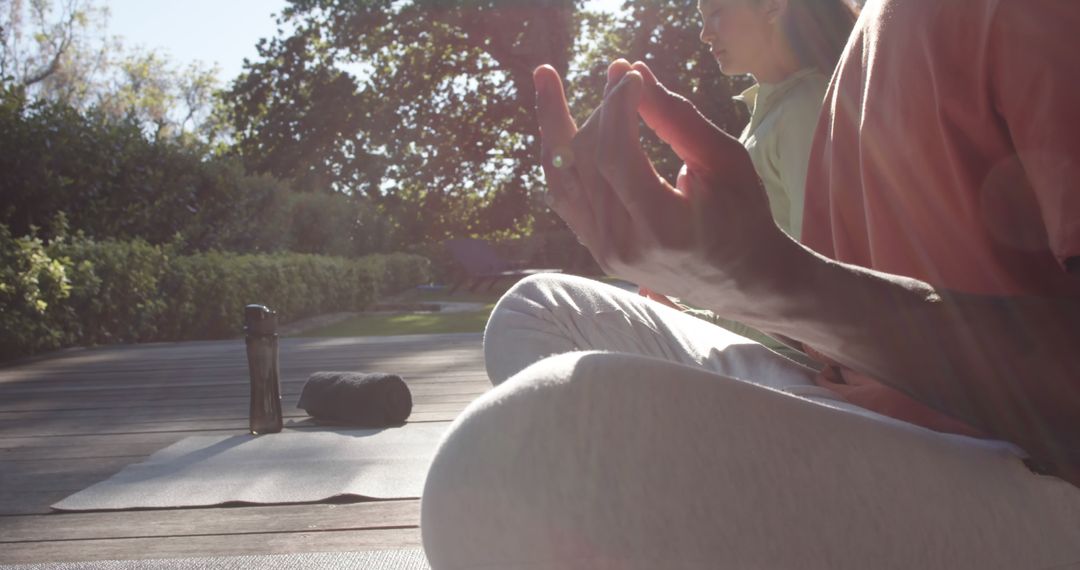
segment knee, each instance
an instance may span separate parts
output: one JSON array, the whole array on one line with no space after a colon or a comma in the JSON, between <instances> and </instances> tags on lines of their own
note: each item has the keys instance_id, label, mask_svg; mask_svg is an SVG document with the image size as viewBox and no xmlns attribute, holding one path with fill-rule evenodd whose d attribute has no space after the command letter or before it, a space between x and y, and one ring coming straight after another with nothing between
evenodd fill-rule
<instances>
[{"instance_id":1,"label":"knee","mask_svg":"<svg viewBox=\"0 0 1080 570\"><path fill-rule=\"evenodd\" d=\"M573 377L573 363L580 355L565 355L544 360L526 369L473 402L454 422L436 453L427 476L421 504L421 528L425 553L434 569L459 569L479 567L513 567L512 561L524 550L532 550L523 543L541 539L545 531L544 501L535 494L550 487L550 472L535 464L560 436L550 418L572 405L564 385Z\"/></svg>"},{"instance_id":2,"label":"knee","mask_svg":"<svg viewBox=\"0 0 1080 570\"><path fill-rule=\"evenodd\" d=\"M523 279L506 292L493 309L485 328L484 341L485 358L488 375L494 384L500 384L526 367L545 357L574 349L569 339L565 338L566 314L580 308L590 289L595 287L596 283L588 279L558 274L540 274Z\"/></svg>"},{"instance_id":3,"label":"knee","mask_svg":"<svg viewBox=\"0 0 1080 570\"><path fill-rule=\"evenodd\" d=\"M658 421L675 409L701 419L708 402L665 378L674 372L689 371L694 376L686 384L704 384L705 373L638 356L614 353L580 352L551 357L530 366L477 400L455 421L435 455L427 477L422 501L421 526L424 548L434 569L566 567L550 561L556 558L582 560L635 551L643 536L656 535L676 540L648 523L654 519L636 511L633 496L665 483L663 468L680 464L678 447L694 458L716 443L712 436L675 446L685 438L656 429L662 425L684 428L684 422ZM617 476L626 484L609 487Z\"/></svg>"},{"instance_id":4,"label":"knee","mask_svg":"<svg viewBox=\"0 0 1080 570\"><path fill-rule=\"evenodd\" d=\"M519 281L506 292L496 306L496 312L500 309L521 310L521 306L544 307L563 302L574 296L576 292L595 284L595 282L581 277L552 273L546 273L529 276Z\"/></svg>"}]
</instances>

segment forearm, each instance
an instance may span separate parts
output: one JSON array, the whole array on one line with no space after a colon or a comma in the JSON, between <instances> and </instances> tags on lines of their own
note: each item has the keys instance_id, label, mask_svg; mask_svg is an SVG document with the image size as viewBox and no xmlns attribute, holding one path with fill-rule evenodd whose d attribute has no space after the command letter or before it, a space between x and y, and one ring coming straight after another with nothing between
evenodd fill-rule
<instances>
[{"instance_id":1,"label":"forearm","mask_svg":"<svg viewBox=\"0 0 1080 570\"><path fill-rule=\"evenodd\" d=\"M1063 454L1080 452L1080 298L987 297L937 290L922 282L831 261L789 240L778 245L769 280L738 284L735 300L712 298L709 304L740 321L802 341L843 365L872 376L949 415L965 421L994 436L1014 441L1042 458L1061 460Z\"/></svg>"}]
</instances>

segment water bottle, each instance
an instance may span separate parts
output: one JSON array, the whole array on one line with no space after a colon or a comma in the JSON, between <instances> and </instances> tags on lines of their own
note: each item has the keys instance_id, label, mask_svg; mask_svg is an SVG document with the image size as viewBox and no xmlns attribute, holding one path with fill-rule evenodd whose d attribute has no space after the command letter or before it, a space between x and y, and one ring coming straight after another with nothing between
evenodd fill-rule
<instances>
[{"instance_id":1,"label":"water bottle","mask_svg":"<svg viewBox=\"0 0 1080 570\"><path fill-rule=\"evenodd\" d=\"M253 304L245 307L245 334L251 386L250 411L250 432L255 435L281 432L283 427L278 362L278 341L276 313L266 306Z\"/></svg>"}]
</instances>

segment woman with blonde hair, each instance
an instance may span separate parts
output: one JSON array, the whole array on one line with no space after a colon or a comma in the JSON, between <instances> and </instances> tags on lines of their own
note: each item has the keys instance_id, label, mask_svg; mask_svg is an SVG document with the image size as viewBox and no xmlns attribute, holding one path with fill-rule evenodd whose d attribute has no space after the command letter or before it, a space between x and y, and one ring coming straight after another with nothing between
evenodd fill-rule
<instances>
[{"instance_id":1,"label":"woman with blonde hair","mask_svg":"<svg viewBox=\"0 0 1080 570\"><path fill-rule=\"evenodd\" d=\"M845 0L699 0L698 8L702 18L701 41L708 45L722 73L729 76L751 75L756 83L736 98L748 106L751 116L739 139L746 148L766 191L774 219L779 227L797 240L801 236L805 183L811 145L829 80L857 20L857 9ZM661 303L697 316L794 357L799 355L786 351L783 344L742 324L721 318L710 311L695 309L643 287L641 294Z\"/></svg>"},{"instance_id":2,"label":"woman with blonde hair","mask_svg":"<svg viewBox=\"0 0 1080 570\"><path fill-rule=\"evenodd\" d=\"M811 143L829 80L857 19L856 9L845 0L699 0L699 9L702 19L701 41L709 46L724 75L751 75L757 83L737 97L749 107L751 118L740 139L748 151L767 192L774 217L780 227L798 240L801 232L805 181Z\"/></svg>"}]
</instances>

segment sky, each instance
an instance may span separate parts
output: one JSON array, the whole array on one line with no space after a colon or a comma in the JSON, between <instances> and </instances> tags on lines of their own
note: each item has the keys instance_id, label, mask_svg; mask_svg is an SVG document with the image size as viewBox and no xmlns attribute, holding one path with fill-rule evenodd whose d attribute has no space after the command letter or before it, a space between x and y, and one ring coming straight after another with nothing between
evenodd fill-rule
<instances>
[{"instance_id":1,"label":"sky","mask_svg":"<svg viewBox=\"0 0 1080 570\"><path fill-rule=\"evenodd\" d=\"M110 11L108 35L123 37L124 44L130 47L139 46L164 52L174 62L183 65L197 61L210 65L217 64L221 69L221 81L229 81L240 73L244 58L256 59L255 45L260 38L269 38L275 35L276 27L273 16L287 4L284 0L185 0L181 2L173 0L104 0Z\"/></svg>"},{"instance_id":2,"label":"sky","mask_svg":"<svg viewBox=\"0 0 1080 570\"><path fill-rule=\"evenodd\" d=\"M241 72L244 58L255 59L257 55L255 46L260 38L270 38L277 34L274 16L288 3L283 0L121 0L104 0L111 13L107 34L111 36L121 36L126 46L153 49L166 54L173 62L182 66L198 61L208 65L217 64L221 70L220 78L223 83L229 82ZM616 11L623 0L589 0L593 8L609 11Z\"/></svg>"}]
</instances>

